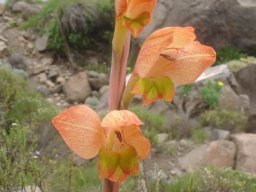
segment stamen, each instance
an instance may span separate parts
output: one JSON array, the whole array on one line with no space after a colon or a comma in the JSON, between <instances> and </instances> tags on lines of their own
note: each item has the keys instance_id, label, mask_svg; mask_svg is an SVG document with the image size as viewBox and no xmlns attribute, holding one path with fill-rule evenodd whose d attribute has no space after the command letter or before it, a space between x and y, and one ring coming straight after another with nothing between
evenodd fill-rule
<instances>
[{"instance_id":1,"label":"stamen","mask_svg":"<svg viewBox=\"0 0 256 192\"><path fill-rule=\"evenodd\" d=\"M122 135L119 131L115 131L115 133L119 141L122 142Z\"/></svg>"}]
</instances>

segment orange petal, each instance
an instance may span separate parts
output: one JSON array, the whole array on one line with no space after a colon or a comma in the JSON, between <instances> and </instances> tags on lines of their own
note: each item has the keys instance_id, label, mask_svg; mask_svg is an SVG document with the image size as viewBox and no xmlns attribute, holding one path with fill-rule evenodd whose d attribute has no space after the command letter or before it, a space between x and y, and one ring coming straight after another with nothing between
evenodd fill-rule
<instances>
[{"instance_id":1,"label":"orange petal","mask_svg":"<svg viewBox=\"0 0 256 192\"><path fill-rule=\"evenodd\" d=\"M154 8L156 4L156 0L129 0L127 6L127 8L123 16L123 22L126 27L128 27L133 34L134 37L137 37L142 30L144 26L145 26L150 22L152 13Z\"/></svg>"},{"instance_id":2,"label":"orange petal","mask_svg":"<svg viewBox=\"0 0 256 192\"><path fill-rule=\"evenodd\" d=\"M131 146L135 149L139 158L139 159L143 159L147 158L148 155L150 151L150 143L148 139L143 136L141 131L139 127L137 126L129 126L127 127L123 127L122 130L125 143L126 143Z\"/></svg>"},{"instance_id":3,"label":"orange petal","mask_svg":"<svg viewBox=\"0 0 256 192\"><path fill-rule=\"evenodd\" d=\"M127 0L115 0L115 7L116 17L118 17L124 13L127 7Z\"/></svg>"},{"instance_id":4,"label":"orange petal","mask_svg":"<svg viewBox=\"0 0 256 192\"><path fill-rule=\"evenodd\" d=\"M125 12L125 16L131 19L135 19L141 15L141 14L145 13L149 13L149 15L152 15L153 10L156 4L157 0L130 0L128 1L127 10Z\"/></svg>"},{"instance_id":5,"label":"orange petal","mask_svg":"<svg viewBox=\"0 0 256 192\"><path fill-rule=\"evenodd\" d=\"M100 119L98 115L94 111L88 107L84 105L79 105L70 108L61 113L55 117L52 121L53 124L57 129L66 143L76 154L85 159L90 159L94 157L98 154L99 150L104 144L104 129L100 125Z\"/></svg>"},{"instance_id":6,"label":"orange petal","mask_svg":"<svg viewBox=\"0 0 256 192\"><path fill-rule=\"evenodd\" d=\"M138 56L134 70L134 73L139 75L141 77L146 77L156 76L157 71L163 71L165 70L161 63L157 62L159 58L161 53L166 49L175 48L175 49L179 48L183 48L191 43L195 39L194 28L190 27L167 27L156 31L153 33L147 38L143 44Z\"/></svg>"},{"instance_id":7,"label":"orange petal","mask_svg":"<svg viewBox=\"0 0 256 192\"><path fill-rule=\"evenodd\" d=\"M108 151L104 149L102 149L99 154L98 164L97 164L99 172L100 178L104 179L105 178L109 178L115 173L118 166L119 159L120 155L116 152L110 151Z\"/></svg>"},{"instance_id":8,"label":"orange petal","mask_svg":"<svg viewBox=\"0 0 256 192\"><path fill-rule=\"evenodd\" d=\"M128 176L129 175L124 172L123 171L118 165L114 173L109 177L108 178L110 181L115 182L122 182L126 180Z\"/></svg>"},{"instance_id":9,"label":"orange petal","mask_svg":"<svg viewBox=\"0 0 256 192\"><path fill-rule=\"evenodd\" d=\"M103 119L101 125L103 127L114 127L112 128L118 127L134 125L139 125L143 124L139 118L133 113L127 110L112 110L114 111L110 111Z\"/></svg>"},{"instance_id":10,"label":"orange petal","mask_svg":"<svg viewBox=\"0 0 256 192\"><path fill-rule=\"evenodd\" d=\"M187 84L191 83L197 79L204 70L215 62L216 58L216 54L213 48L203 45L196 41L194 41L183 49L178 50L174 49L165 50L165 51L161 53L164 58L160 58L157 63L168 64L162 72L162 75L168 75L175 83L180 84Z\"/></svg>"}]
</instances>

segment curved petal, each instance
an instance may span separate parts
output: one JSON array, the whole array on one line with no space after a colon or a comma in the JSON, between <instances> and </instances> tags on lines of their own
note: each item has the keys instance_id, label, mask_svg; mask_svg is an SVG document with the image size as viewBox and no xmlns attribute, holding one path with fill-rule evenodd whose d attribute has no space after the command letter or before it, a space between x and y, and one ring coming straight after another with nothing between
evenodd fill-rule
<instances>
[{"instance_id":1,"label":"curved petal","mask_svg":"<svg viewBox=\"0 0 256 192\"><path fill-rule=\"evenodd\" d=\"M137 37L142 30L144 26L145 26L151 21L151 17L152 13L157 1L155 0L129 0L127 4L127 8L123 16L123 22L126 27L129 28L132 33L134 37Z\"/></svg>"},{"instance_id":2,"label":"curved petal","mask_svg":"<svg viewBox=\"0 0 256 192\"><path fill-rule=\"evenodd\" d=\"M114 173L109 177L108 178L110 181L115 182L122 182L126 180L128 176L128 174L126 174L118 165Z\"/></svg>"},{"instance_id":3,"label":"curved petal","mask_svg":"<svg viewBox=\"0 0 256 192\"><path fill-rule=\"evenodd\" d=\"M140 159L146 159L150 151L150 143L148 139L144 137L139 127L137 126L129 126L127 127L123 127L122 130L123 135L125 143L126 143L131 146L134 147L139 158Z\"/></svg>"},{"instance_id":4,"label":"curved petal","mask_svg":"<svg viewBox=\"0 0 256 192\"><path fill-rule=\"evenodd\" d=\"M125 11L127 8L127 0L115 0L115 9L116 17L118 17L122 15Z\"/></svg>"},{"instance_id":5,"label":"curved petal","mask_svg":"<svg viewBox=\"0 0 256 192\"><path fill-rule=\"evenodd\" d=\"M100 125L100 119L98 115L94 111L88 107L84 105L79 105L70 108L61 113L55 117L52 121L53 124L57 129L66 143L76 154L85 159L90 159L94 157L98 154L99 150L104 144L104 129Z\"/></svg>"},{"instance_id":6,"label":"curved petal","mask_svg":"<svg viewBox=\"0 0 256 192\"><path fill-rule=\"evenodd\" d=\"M139 125L143 124L139 118L133 113L127 110L112 110L114 111L110 111L103 119L101 125L103 127L114 127L112 128L118 127L134 125Z\"/></svg>"},{"instance_id":7,"label":"curved petal","mask_svg":"<svg viewBox=\"0 0 256 192\"><path fill-rule=\"evenodd\" d=\"M109 178L115 173L117 168L118 168L118 164L120 156L117 152L110 151L103 149L102 149L99 154L99 157L97 165L100 177L101 178Z\"/></svg>"},{"instance_id":8,"label":"curved petal","mask_svg":"<svg viewBox=\"0 0 256 192\"><path fill-rule=\"evenodd\" d=\"M149 13L149 16L152 15L153 10L156 4L157 0L130 0L128 1L127 10L125 12L125 16L131 19L134 19L138 17L142 14L145 13Z\"/></svg>"},{"instance_id":9,"label":"curved petal","mask_svg":"<svg viewBox=\"0 0 256 192\"><path fill-rule=\"evenodd\" d=\"M165 65L165 70L162 71L162 75L166 75L170 77L175 83L180 84L187 84L191 83L197 79L204 70L215 62L216 58L216 54L213 48L203 45L196 41L194 41L183 49L177 50L178 49L173 49L165 50L162 54L163 58L159 58L158 63L166 64Z\"/></svg>"},{"instance_id":10,"label":"curved petal","mask_svg":"<svg viewBox=\"0 0 256 192\"><path fill-rule=\"evenodd\" d=\"M160 55L164 50L175 49L183 48L193 42L196 37L194 33L194 28L190 27L167 27L156 31L149 36L145 41L143 44L138 56L134 70L134 73L139 75L141 77L149 77L154 76L155 72L154 74L155 69L161 70L165 70L161 63L157 62L158 58L159 60Z\"/></svg>"},{"instance_id":11,"label":"curved petal","mask_svg":"<svg viewBox=\"0 0 256 192\"><path fill-rule=\"evenodd\" d=\"M137 156L136 150L132 147L126 145L126 146L123 147L120 152L120 156L119 165L123 172L129 175L138 175L139 167L139 160Z\"/></svg>"}]
</instances>

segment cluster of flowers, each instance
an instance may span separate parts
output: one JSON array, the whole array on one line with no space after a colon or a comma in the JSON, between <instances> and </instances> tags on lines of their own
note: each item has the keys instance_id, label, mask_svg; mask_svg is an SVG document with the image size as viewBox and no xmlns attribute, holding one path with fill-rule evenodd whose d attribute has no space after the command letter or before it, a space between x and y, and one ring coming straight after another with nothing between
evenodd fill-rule
<instances>
[{"instance_id":1,"label":"cluster of flowers","mask_svg":"<svg viewBox=\"0 0 256 192\"><path fill-rule=\"evenodd\" d=\"M145 105L153 102L158 99L163 99L170 102L174 97L176 85L193 83L204 70L215 62L216 56L215 51L210 47L203 45L196 40L195 31L193 27L168 27L160 29L152 33L144 42L139 53L132 75L126 86L124 80L131 35L136 38L147 24L151 21L152 13L157 2L156 0L115 0L116 23L113 41L112 65L110 79L109 107L110 111L101 121L96 112L84 105L80 105L72 107L61 113L53 119L53 125L57 128L67 145L78 155L85 159L90 159L99 154L98 166L99 174L102 179L107 179L114 182L121 182L126 180L128 175L138 175L139 161L147 157L150 151L150 143L148 139L143 136L140 126L142 123L138 117L133 113L127 110L130 102L134 94L141 94Z\"/></svg>"}]
</instances>

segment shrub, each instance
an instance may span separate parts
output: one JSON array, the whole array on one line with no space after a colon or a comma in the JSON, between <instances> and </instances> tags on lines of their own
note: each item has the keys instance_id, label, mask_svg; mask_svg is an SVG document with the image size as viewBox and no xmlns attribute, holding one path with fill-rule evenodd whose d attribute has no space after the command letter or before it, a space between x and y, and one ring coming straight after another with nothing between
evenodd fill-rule
<instances>
[{"instance_id":1,"label":"shrub","mask_svg":"<svg viewBox=\"0 0 256 192\"><path fill-rule=\"evenodd\" d=\"M65 0L59 1L53 0L49 0L45 5L39 14L34 16L27 21L21 26L24 28L33 28L37 30L41 33L47 33L49 38L49 46L50 48L59 52L63 52L66 45L67 45L79 51L79 50L90 47L94 48L96 40L100 42L104 41L109 43L112 36L114 12L114 3L110 0L97 1L71 0Z\"/></svg>"},{"instance_id":2,"label":"shrub","mask_svg":"<svg viewBox=\"0 0 256 192\"><path fill-rule=\"evenodd\" d=\"M35 155L35 144L33 139L28 140L29 136L31 139L31 135L26 127L22 127L19 123L13 123L7 131L4 127L0 126L0 191L8 192L17 191L23 189L28 185L34 185L40 186L41 179L39 167L37 158Z\"/></svg>"},{"instance_id":3,"label":"shrub","mask_svg":"<svg viewBox=\"0 0 256 192\"><path fill-rule=\"evenodd\" d=\"M205 111L205 112L201 114L200 119L202 126L209 126L209 125L215 128L230 130L231 130L234 132L241 131L245 126L247 119L246 115L243 113L234 111L230 111L222 109L212 109L214 110Z\"/></svg>"},{"instance_id":4,"label":"shrub","mask_svg":"<svg viewBox=\"0 0 256 192\"><path fill-rule=\"evenodd\" d=\"M30 89L25 79L22 77L11 72L11 70L4 68L0 68L0 110L4 113L1 115L3 120L2 124L5 125L8 129L8 125L18 122L22 125L32 127L36 127L38 124L48 122L53 116L57 114L58 111L56 107L48 103L41 95Z\"/></svg>"},{"instance_id":5,"label":"shrub","mask_svg":"<svg viewBox=\"0 0 256 192\"><path fill-rule=\"evenodd\" d=\"M223 84L222 82L208 81L207 81L205 86L203 86L200 90L200 94L205 104L211 108L216 108L219 104L219 100L221 92L221 87L222 89Z\"/></svg>"},{"instance_id":6,"label":"shrub","mask_svg":"<svg viewBox=\"0 0 256 192\"><path fill-rule=\"evenodd\" d=\"M223 192L254 192L256 188L256 177L250 176L246 174L239 171L235 171L231 169L221 169L212 167L208 168L201 169L192 173L185 174L183 177L178 178L166 187L166 191L195 192L218 192L216 191Z\"/></svg>"},{"instance_id":7,"label":"shrub","mask_svg":"<svg viewBox=\"0 0 256 192\"><path fill-rule=\"evenodd\" d=\"M220 49L217 53L217 59L216 64L222 64L228 61L235 60L239 60L239 59L247 56L247 54L246 54L239 49L232 47L228 47Z\"/></svg>"}]
</instances>

